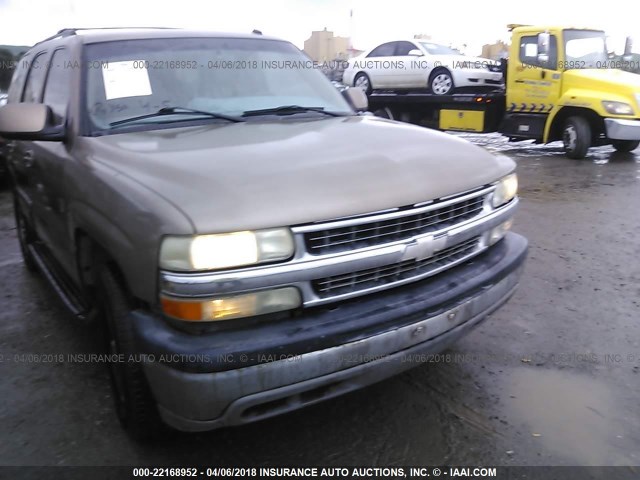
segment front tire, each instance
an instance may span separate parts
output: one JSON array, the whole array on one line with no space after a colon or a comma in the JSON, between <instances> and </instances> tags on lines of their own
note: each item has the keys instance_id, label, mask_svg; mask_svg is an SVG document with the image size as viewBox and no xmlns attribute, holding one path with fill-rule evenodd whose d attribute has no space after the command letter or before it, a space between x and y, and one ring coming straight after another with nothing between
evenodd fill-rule
<instances>
[{"instance_id":1,"label":"front tire","mask_svg":"<svg viewBox=\"0 0 640 480\"><path fill-rule=\"evenodd\" d=\"M574 116L568 118L563 129L563 134L562 136L565 152L568 157L574 159L584 159L591 144L591 128L589 123L584 117Z\"/></svg>"},{"instance_id":2,"label":"front tire","mask_svg":"<svg viewBox=\"0 0 640 480\"><path fill-rule=\"evenodd\" d=\"M630 152L634 150L640 146L640 141L628 140L613 140L612 143L613 147L619 152Z\"/></svg>"},{"instance_id":3,"label":"front tire","mask_svg":"<svg viewBox=\"0 0 640 480\"><path fill-rule=\"evenodd\" d=\"M372 90L371 82L369 77L365 72L360 72L354 77L353 87L359 87L363 89L366 95L371 94Z\"/></svg>"},{"instance_id":4,"label":"front tire","mask_svg":"<svg viewBox=\"0 0 640 480\"><path fill-rule=\"evenodd\" d=\"M447 69L441 68L436 70L430 75L429 86L431 92L437 95L444 95L453 93L455 87L451 73Z\"/></svg>"},{"instance_id":5,"label":"front tire","mask_svg":"<svg viewBox=\"0 0 640 480\"><path fill-rule=\"evenodd\" d=\"M128 315L132 308L127 294L113 270L107 265L103 265L99 272L99 301L102 313L106 344L109 356L121 356L125 361L109 362L109 371L117 414L121 424L130 436L137 440L142 441L151 439L161 430L163 425L159 416L154 398L146 380L143 368L134 346L133 327Z\"/></svg>"}]
</instances>

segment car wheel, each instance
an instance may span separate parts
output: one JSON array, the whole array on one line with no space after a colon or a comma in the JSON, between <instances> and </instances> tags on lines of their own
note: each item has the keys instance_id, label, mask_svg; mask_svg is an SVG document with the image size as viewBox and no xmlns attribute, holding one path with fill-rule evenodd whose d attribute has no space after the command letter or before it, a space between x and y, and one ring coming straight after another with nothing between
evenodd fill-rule
<instances>
[{"instance_id":1,"label":"car wheel","mask_svg":"<svg viewBox=\"0 0 640 480\"><path fill-rule=\"evenodd\" d=\"M104 337L108 354L114 358L120 358L125 361L113 361L108 364L116 411L121 424L130 436L137 440L143 441L153 438L163 427L153 396L147 382L140 359L134 347L133 327L127 314L132 310L125 290L112 269L106 264L100 268L98 279L98 297L103 321Z\"/></svg>"},{"instance_id":2,"label":"car wheel","mask_svg":"<svg viewBox=\"0 0 640 480\"><path fill-rule=\"evenodd\" d=\"M451 73L445 69L437 69L430 75L429 87L432 93L439 95L444 95L448 94L453 93L455 87Z\"/></svg>"},{"instance_id":3,"label":"car wheel","mask_svg":"<svg viewBox=\"0 0 640 480\"><path fill-rule=\"evenodd\" d=\"M20 248L24 263L28 271L33 272L37 272L37 265L29 247L36 239L36 236L26 217L19 207L16 194L14 192L14 213L17 232Z\"/></svg>"},{"instance_id":4,"label":"car wheel","mask_svg":"<svg viewBox=\"0 0 640 480\"><path fill-rule=\"evenodd\" d=\"M353 86L362 88L367 95L371 94L372 89L370 80L368 75L363 72L359 72L354 79Z\"/></svg>"},{"instance_id":5,"label":"car wheel","mask_svg":"<svg viewBox=\"0 0 640 480\"><path fill-rule=\"evenodd\" d=\"M613 147L619 152L630 152L636 149L640 145L640 141L628 140L616 140L612 141Z\"/></svg>"},{"instance_id":6,"label":"car wheel","mask_svg":"<svg viewBox=\"0 0 640 480\"><path fill-rule=\"evenodd\" d=\"M566 155L570 158L575 159L584 159L591 144L591 128L587 120L581 117L574 116L568 118L564 126L562 138Z\"/></svg>"}]
</instances>

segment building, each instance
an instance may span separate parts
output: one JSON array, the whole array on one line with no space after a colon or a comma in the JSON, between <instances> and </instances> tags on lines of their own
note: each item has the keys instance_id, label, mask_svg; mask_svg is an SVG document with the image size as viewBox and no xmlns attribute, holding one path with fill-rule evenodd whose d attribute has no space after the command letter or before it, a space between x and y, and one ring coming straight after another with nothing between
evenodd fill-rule
<instances>
[{"instance_id":1,"label":"building","mask_svg":"<svg viewBox=\"0 0 640 480\"><path fill-rule=\"evenodd\" d=\"M339 59L343 60L349 58L350 46L350 39L347 37L334 36L333 32L326 29L319 31L313 31L310 37L304 43L304 52L313 60L319 62L327 62Z\"/></svg>"},{"instance_id":2,"label":"building","mask_svg":"<svg viewBox=\"0 0 640 480\"><path fill-rule=\"evenodd\" d=\"M504 42L499 40L493 44L487 44L483 45L481 57L490 59L497 60L508 57L509 49L509 45L504 43Z\"/></svg>"}]
</instances>

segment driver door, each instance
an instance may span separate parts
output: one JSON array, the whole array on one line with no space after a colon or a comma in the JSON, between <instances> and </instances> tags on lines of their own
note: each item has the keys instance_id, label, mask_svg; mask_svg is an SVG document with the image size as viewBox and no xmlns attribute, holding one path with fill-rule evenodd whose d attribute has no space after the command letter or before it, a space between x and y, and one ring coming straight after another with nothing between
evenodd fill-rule
<instances>
[{"instance_id":1,"label":"driver door","mask_svg":"<svg viewBox=\"0 0 640 480\"><path fill-rule=\"evenodd\" d=\"M509 73L507 93L507 112L548 114L557 103L561 92L561 73L558 67L558 39L556 35L550 35L548 62L543 63L538 60L538 35L522 35L520 39L519 58L509 60L516 63L515 68L510 69Z\"/></svg>"}]
</instances>

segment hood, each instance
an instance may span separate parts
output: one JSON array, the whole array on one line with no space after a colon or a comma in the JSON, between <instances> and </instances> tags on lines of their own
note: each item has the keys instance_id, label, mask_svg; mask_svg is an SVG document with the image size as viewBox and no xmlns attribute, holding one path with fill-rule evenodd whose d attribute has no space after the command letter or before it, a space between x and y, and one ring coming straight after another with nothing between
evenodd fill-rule
<instances>
[{"instance_id":1,"label":"hood","mask_svg":"<svg viewBox=\"0 0 640 480\"><path fill-rule=\"evenodd\" d=\"M592 89L601 89L620 94L629 93L627 94L640 93L640 75L621 70L607 69L574 69L563 72L564 84L566 88L572 87Z\"/></svg>"},{"instance_id":2,"label":"hood","mask_svg":"<svg viewBox=\"0 0 640 480\"><path fill-rule=\"evenodd\" d=\"M354 116L322 119L255 121L118 134L85 139L89 161L99 162L132 179L142 188L151 190L175 204L189 217L198 233L212 233L293 225L365 213L417 203L458 193L493 182L514 169L514 163L506 157L495 157L484 150L465 141L443 133L375 117Z\"/></svg>"}]
</instances>

